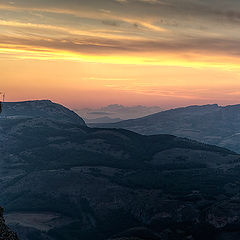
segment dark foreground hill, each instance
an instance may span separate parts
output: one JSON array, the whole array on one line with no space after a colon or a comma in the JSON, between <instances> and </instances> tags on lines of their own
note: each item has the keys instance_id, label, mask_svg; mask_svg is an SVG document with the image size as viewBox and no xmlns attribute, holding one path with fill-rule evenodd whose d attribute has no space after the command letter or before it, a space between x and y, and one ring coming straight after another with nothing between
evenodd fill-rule
<instances>
[{"instance_id":1,"label":"dark foreground hill","mask_svg":"<svg viewBox=\"0 0 240 240\"><path fill-rule=\"evenodd\" d=\"M137 133L149 135L156 134L172 134L178 136L190 138L195 140L228 148L236 152L240 152L240 105L236 105L223 107L216 105L205 105L203 106L191 106L183 108L179 108L161 112L141 118L128 120L110 124L91 124L89 126L115 128L122 128L137 132Z\"/></svg>"},{"instance_id":2,"label":"dark foreground hill","mask_svg":"<svg viewBox=\"0 0 240 240\"><path fill-rule=\"evenodd\" d=\"M228 150L221 148L170 135L143 136L126 130L117 129L93 129L74 122L62 121L40 117L29 117L23 118L0 118L0 188L1 194L0 205L4 206L7 212L6 221L12 229L16 230L21 240L146 240L217 239L237 239L240 235L240 186L239 182L240 166L240 156Z\"/></svg>"},{"instance_id":3,"label":"dark foreground hill","mask_svg":"<svg viewBox=\"0 0 240 240\"><path fill-rule=\"evenodd\" d=\"M49 100L39 100L35 101L13 102L7 102L3 103L3 111L1 115L2 117L6 117L14 119L25 118L38 118L51 119L56 121L69 122L74 123L85 126L85 123L81 117L80 117L74 112L63 106L59 104L54 103Z\"/></svg>"}]
</instances>

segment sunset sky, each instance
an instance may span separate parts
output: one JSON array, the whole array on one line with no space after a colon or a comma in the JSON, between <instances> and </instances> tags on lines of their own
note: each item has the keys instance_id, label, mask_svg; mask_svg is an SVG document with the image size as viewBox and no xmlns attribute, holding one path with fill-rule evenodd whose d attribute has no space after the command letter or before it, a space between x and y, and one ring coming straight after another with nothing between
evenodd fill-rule
<instances>
[{"instance_id":1,"label":"sunset sky","mask_svg":"<svg viewBox=\"0 0 240 240\"><path fill-rule=\"evenodd\" d=\"M6 101L16 101L34 99L50 99L72 108L97 107L113 103L128 105L158 105L166 108L196 104L217 103L223 105L240 103L240 1L236 0L24 0L8 1L0 0L0 91L6 92Z\"/></svg>"}]
</instances>

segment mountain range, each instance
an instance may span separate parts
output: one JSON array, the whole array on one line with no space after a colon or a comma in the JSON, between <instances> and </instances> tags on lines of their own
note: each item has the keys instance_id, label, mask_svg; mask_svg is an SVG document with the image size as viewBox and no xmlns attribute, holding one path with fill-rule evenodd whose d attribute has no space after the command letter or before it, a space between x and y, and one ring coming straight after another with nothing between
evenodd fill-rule
<instances>
[{"instance_id":1,"label":"mountain range","mask_svg":"<svg viewBox=\"0 0 240 240\"><path fill-rule=\"evenodd\" d=\"M147 135L158 134L171 134L182 137L186 137L195 140L210 144L212 144L227 148L240 153L240 105L221 106L215 105L192 106L173 109L146 116L141 118L127 120L109 124L89 124L89 126L96 127L119 128L127 129L138 133Z\"/></svg>"},{"instance_id":2,"label":"mountain range","mask_svg":"<svg viewBox=\"0 0 240 240\"><path fill-rule=\"evenodd\" d=\"M162 111L161 107L155 106L149 106L151 107L138 105L139 106L125 106L117 104L112 104L107 106L98 108L91 108L75 109L74 111L82 117L86 122L87 123L112 123L131 118L136 118L141 117Z\"/></svg>"},{"instance_id":3,"label":"mountain range","mask_svg":"<svg viewBox=\"0 0 240 240\"><path fill-rule=\"evenodd\" d=\"M6 223L16 232L21 240L161 240L235 239L240 236L240 187L239 183L240 165L240 155L230 150L167 134L146 136L123 129L90 128L85 125L82 119L69 110L49 101L36 101L32 102L6 103L4 115L0 119L0 205L6 209Z\"/></svg>"}]
</instances>

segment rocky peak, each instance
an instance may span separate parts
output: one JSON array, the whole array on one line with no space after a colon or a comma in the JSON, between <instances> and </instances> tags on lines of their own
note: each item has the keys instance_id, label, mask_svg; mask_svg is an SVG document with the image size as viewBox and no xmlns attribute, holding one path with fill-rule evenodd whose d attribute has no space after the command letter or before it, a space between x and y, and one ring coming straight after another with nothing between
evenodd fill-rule
<instances>
[{"instance_id":1,"label":"rocky peak","mask_svg":"<svg viewBox=\"0 0 240 240\"><path fill-rule=\"evenodd\" d=\"M4 210L2 209L4 208L0 207L0 240L18 240L18 239L17 235L6 226L5 221L3 215Z\"/></svg>"}]
</instances>

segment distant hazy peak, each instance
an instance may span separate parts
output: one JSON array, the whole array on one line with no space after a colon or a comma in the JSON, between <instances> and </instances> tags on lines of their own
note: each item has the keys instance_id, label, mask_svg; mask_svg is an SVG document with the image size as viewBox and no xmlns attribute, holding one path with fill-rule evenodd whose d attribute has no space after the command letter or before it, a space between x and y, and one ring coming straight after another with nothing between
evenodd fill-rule
<instances>
[{"instance_id":1,"label":"distant hazy peak","mask_svg":"<svg viewBox=\"0 0 240 240\"><path fill-rule=\"evenodd\" d=\"M230 149L236 152L240 152L240 146L239 142L240 136L240 104L224 106L220 106L216 104L209 104L207 105L195 105L168 110L149 115L141 118L131 119L109 124L91 124L90 127L119 128L124 128L142 134L150 135L157 134L170 134L178 136L185 137L206 143L216 145Z\"/></svg>"},{"instance_id":2,"label":"distant hazy peak","mask_svg":"<svg viewBox=\"0 0 240 240\"><path fill-rule=\"evenodd\" d=\"M94 108L90 109L91 108L77 109L75 110L79 115L85 119L86 119L86 122L95 122L100 121L97 123L105 123L116 122L117 119L121 120L121 119L125 120L127 119L138 118L149 115L150 114L157 113L163 110L161 107L157 106L143 106L139 105L135 106L127 106L116 104L112 104L110 105L98 108ZM108 119L105 118L108 117Z\"/></svg>"}]
</instances>

